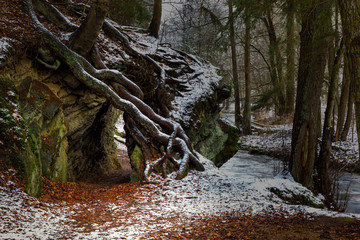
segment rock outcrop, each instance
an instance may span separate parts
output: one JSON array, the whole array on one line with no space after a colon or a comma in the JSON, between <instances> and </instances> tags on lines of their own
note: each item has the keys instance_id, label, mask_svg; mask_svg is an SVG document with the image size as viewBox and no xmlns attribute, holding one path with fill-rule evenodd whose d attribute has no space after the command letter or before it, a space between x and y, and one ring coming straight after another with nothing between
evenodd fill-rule
<instances>
[{"instance_id":1,"label":"rock outcrop","mask_svg":"<svg viewBox=\"0 0 360 240\"><path fill-rule=\"evenodd\" d=\"M24 128L28 130L19 152L17 160L23 165L28 181L34 190L27 190L32 195L39 196L41 177L43 175L54 181L74 181L86 178L92 175L107 172L121 167L118 163L116 156L116 146L114 142L114 125L118 116L118 111L108 104L105 99L93 93L80 84L68 84L73 76L65 67L57 70L49 70L41 65L36 61L25 57L20 59L16 59L10 64L4 64L0 71L0 78L3 83L8 82L14 90L16 106L23 121ZM7 60L11 59L10 51L2 51L8 56L1 58ZM5 123L0 122L3 128ZM5 107L3 103L1 108Z\"/></svg>"},{"instance_id":2,"label":"rock outcrop","mask_svg":"<svg viewBox=\"0 0 360 240\"><path fill-rule=\"evenodd\" d=\"M6 54L5 61L0 69L0 78L12 83L18 103L18 108L24 121L24 126L27 130L27 135L17 161L23 165L29 187L28 192L39 197L41 188L41 176L45 176L54 181L76 181L95 175L121 168L116 157L116 147L114 141L114 125L119 115L118 110L112 107L106 99L94 93L76 80L67 67L62 65L58 68L50 69L42 64L34 58L26 57L11 59L11 51L7 48L1 53ZM219 104L229 96L229 91L213 66L194 57L188 58L182 53L167 47L158 46L155 53L149 52L160 66L169 65L167 74L171 76L176 84L169 84L164 88L168 92L161 95L167 99L156 99L153 90L145 92L145 98L150 106L160 109L159 101L166 104L171 110L169 116L183 126L196 150L219 165L223 163L235 153L237 149L238 131L224 123L219 118ZM144 166L140 166L140 160L142 156L141 148L132 139L126 138L133 170L132 181L139 180L139 172L143 171ZM136 82L139 86L147 85L143 82ZM174 65L179 64L179 69L174 71ZM175 86L180 87L181 90L170 88ZM11 47L11 41L7 42Z\"/></svg>"}]
</instances>

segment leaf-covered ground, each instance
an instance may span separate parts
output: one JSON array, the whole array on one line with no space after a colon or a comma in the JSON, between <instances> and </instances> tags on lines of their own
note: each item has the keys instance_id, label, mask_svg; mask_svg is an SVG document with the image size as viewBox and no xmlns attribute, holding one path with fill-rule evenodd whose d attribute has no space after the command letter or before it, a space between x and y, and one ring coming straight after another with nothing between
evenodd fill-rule
<instances>
[{"instance_id":1,"label":"leaf-covered ground","mask_svg":"<svg viewBox=\"0 0 360 240\"><path fill-rule=\"evenodd\" d=\"M316 216L297 208L290 209L286 204L265 206L266 202L258 196L258 203L254 202L254 194L237 192L240 195L247 194L248 201L240 197L238 204L242 203L250 205L245 207L233 206L232 198L237 198L229 192L234 188L210 171L210 177L201 176L195 172L190 174L191 178L180 181L170 179L163 179L153 176L152 181L146 184L137 184L123 183L128 180L129 171L126 166L125 169L115 173L96 177L85 182L73 183L54 183L44 178L44 196L39 199L32 198L23 192L22 182L18 178L15 170L2 170L0 180L0 239L7 239L187 239L360 239L360 221L355 218L344 218L324 216ZM212 198L215 193L220 195L221 206L214 204ZM122 162L127 162L126 152L120 149L118 153ZM186 183L187 181L199 184L198 188L190 189ZM217 183L205 183L213 178ZM256 206L259 202L264 205L262 209ZM204 183L199 182L200 178Z\"/></svg>"}]
</instances>

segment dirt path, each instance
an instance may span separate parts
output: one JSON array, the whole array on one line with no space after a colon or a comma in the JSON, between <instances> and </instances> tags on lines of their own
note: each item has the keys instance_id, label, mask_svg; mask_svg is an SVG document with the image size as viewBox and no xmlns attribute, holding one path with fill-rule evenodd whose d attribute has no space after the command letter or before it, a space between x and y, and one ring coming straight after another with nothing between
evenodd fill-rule
<instances>
[{"instance_id":1,"label":"dirt path","mask_svg":"<svg viewBox=\"0 0 360 240\"><path fill-rule=\"evenodd\" d=\"M181 217L177 218L165 216L158 216L149 221L149 226L156 223L170 225L171 227L160 228L145 234L143 239L275 239L356 239L360 239L360 221L355 219L322 217L309 218L309 216L300 215L291 217L287 216L274 216L270 214L267 216L237 216L235 214L213 217ZM119 219L127 220L127 224L137 224L138 218L134 217L136 214L149 215L145 205L139 204L139 199L136 193L140 185L127 183L117 184L112 184L109 180L114 180L118 183L118 178L99 179L99 183L79 183L69 189L63 189L58 192L57 201L65 201L70 205L78 204L72 216L73 224L73 231L86 233L92 232L97 230L105 233L112 228L119 227L125 223ZM108 205L115 204L119 211L110 211ZM69 197L69 192L76 192L76 197L72 196ZM67 235L71 238L68 233L64 233L63 236ZM66 192L61 195L62 191Z\"/></svg>"},{"instance_id":2,"label":"dirt path","mask_svg":"<svg viewBox=\"0 0 360 240\"><path fill-rule=\"evenodd\" d=\"M44 179L44 194L38 203L28 200L23 203L35 204L41 207L54 208L52 212L56 212L56 209L66 211L66 220L61 223L63 227L54 235L48 235L52 238L71 239L77 238L92 239L147 239L275 239L360 239L360 220L347 218L313 217L300 213L296 216L290 216L285 212L268 212L262 216L256 215L251 216L235 213L216 216L208 216L201 214L182 214L181 212L161 209L159 197L163 192L155 183L149 184L128 184L130 169L126 164L124 169L113 173L90 179L84 182L72 183L55 183ZM15 183L19 182L14 175L9 175L9 180ZM124 162L129 162L125 154L120 152ZM93 233L98 233L94 237Z\"/></svg>"},{"instance_id":3,"label":"dirt path","mask_svg":"<svg viewBox=\"0 0 360 240\"><path fill-rule=\"evenodd\" d=\"M151 219L148 224L165 224L172 227L160 227L144 234L144 239L360 239L360 220L341 218L319 217L312 218L302 214L295 216L280 215L269 213L265 216L248 216L232 214L214 217L195 216L191 217L156 216ZM45 181L44 195L41 201L50 202L64 202L70 206L75 206L72 217L74 231L87 232L92 232L96 230L105 231L126 224L137 224L138 219L135 215L146 216L150 214L146 205L140 199L140 195L137 194L140 187L143 192L145 185L127 183L131 172L129 166L125 165L124 169L116 172L91 179L85 182L60 184ZM151 197L155 202L157 192L152 188L147 188ZM125 153L119 153L123 155L122 163L128 164ZM113 204L118 211L108 208ZM65 232L63 236L72 237Z\"/></svg>"}]
</instances>

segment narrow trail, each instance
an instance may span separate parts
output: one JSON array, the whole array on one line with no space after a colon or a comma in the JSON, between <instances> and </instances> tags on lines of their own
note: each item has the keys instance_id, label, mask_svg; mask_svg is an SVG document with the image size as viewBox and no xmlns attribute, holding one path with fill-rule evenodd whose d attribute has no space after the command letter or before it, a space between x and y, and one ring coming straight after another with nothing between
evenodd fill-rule
<instances>
[{"instance_id":1,"label":"narrow trail","mask_svg":"<svg viewBox=\"0 0 360 240\"><path fill-rule=\"evenodd\" d=\"M164 180L155 178L152 182L144 184L132 184L128 182L131 171L125 149L118 152L119 160L125 168L110 174L94 177L86 181L74 183L55 183L43 178L44 192L43 197L37 200L19 192L22 183L13 171L1 171L0 224L0 239L16 239L38 237L57 239L302 239L360 239L360 220L353 218L336 218L321 216L314 217L299 210L297 214L290 214L285 210L274 209L264 210L258 214L234 209L232 212L213 214L199 211L195 213L189 213L187 208L174 209L171 205L171 201L193 201L199 204L198 208L207 209L200 205L212 200L200 197L204 192L199 191L199 197L182 193L188 189L182 187L182 182L169 179ZM169 189L180 189L174 197L164 197ZM9 207L15 203L13 198L15 194L20 208ZM225 188L219 191L222 197L232 189ZM200 186L204 186L204 182L199 182ZM222 184L214 186L222 187Z\"/></svg>"},{"instance_id":2,"label":"narrow trail","mask_svg":"<svg viewBox=\"0 0 360 240\"><path fill-rule=\"evenodd\" d=\"M195 216L191 217L166 215L162 214L155 216L150 207L156 202L158 191L155 190L153 185L148 187L144 184L129 184L131 169L125 150L118 150L119 159L124 169L108 174L94 177L84 182L63 186L45 181L45 193L42 201L62 202L72 207L73 214L71 216L72 221L71 225L75 234L64 231L62 235L70 238L80 232L89 233L96 231L102 232L104 237L107 236L107 231L117 227L125 227L130 228L143 221L142 217L148 218L144 215L150 215L146 228L151 231L140 233L139 239L360 239L360 221L348 218L314 217L301 213L294 216L287 216L286 213L280 214L274 212L264 216L254 215L245 215L236 213L226 214L219 216ZM148 190L151 196L149 206L142 201L142 195L137 191L143 191ZM51 191L51 195L45 194L50 189L59 188L58 192ZM156 225L163 226L165 222L170 227L152 227Z\"/></svg>"}]
</instances>

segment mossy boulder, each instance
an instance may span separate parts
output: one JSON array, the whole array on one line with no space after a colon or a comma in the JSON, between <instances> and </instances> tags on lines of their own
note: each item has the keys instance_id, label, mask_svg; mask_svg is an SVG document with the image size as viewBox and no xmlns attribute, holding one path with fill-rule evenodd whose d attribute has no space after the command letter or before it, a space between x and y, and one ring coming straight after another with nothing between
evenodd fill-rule
<instances>
[{"instance_id":1,"label":"mossy boulder","mask_svg":"<svg viewBox=\"0 0 360 240\"><path fill-rule=\"evenodd\" d=\"M34 136L34 140L40 147L40 156L42 164L42 174L52 180L64 182L67 180L67 157L66 153L67 149L67 140L66 135L67 131L64 122L64 116L61 108L62 104L61 100L43 83L29 77L27 77L23 82L20 87L19 95L20 103L24 118L31 130Z\"/></svg>"},{"instance_id":2,"label":"mossy boulder","mask_svg":"<svg viewBox=\"0 0 360 240\"><path fill-rule=\"evenodd\" d=\"M142 175L144 170L144 167L142 163L143 156L141 148L137 145L135 145L134 149L131 151L130 160L131 165L132 169L132 173L130 177L132 183L137 182L143 179Z\"/></svg>"},{"instance_id":3,"label":"mossy boulder","mask_svg":"<svg viewBox=\"0 0 360 240\"><path fill-rule=\"evenodd\" d=\"M271 187L269 190L281 199L289 203L289 204L298 205L304 205L316 208L320 208L321 209L325 208L325 205L317 199L315 199L312 195L307 192L297 192L293 191L290 189L280 189L275 187Z\"/></svg>"},{"instance_id":4,"label":"mossy boulder","mask_svg":"<svg viewBox=\"0 0 360 240\"><path fill-rule=\"evenodd\" d=\"M7 143L7 151L11 150L13 154L0 150L1 159L8 159L15 168L20 170L27 179L27 191L37 197L41 192L41 175L55 181L65 182L70 180L74 181L87 178L92 175L108 172L121 168L117 159L116 148L114 141L114 127L118 114L116 110L107 103L105 98L99 96L81 85L69 85L65 79L74 78L65 66L61 66L58 70L48 69L25 56L24 58L11 59L11 64L6 65L0 69L0 78L12 86L11 96L19 101L15 103L18 109L15 115L21 116L23 127L17 126L18 122L11 118L11 113L15 113L13 108L6 109L6 113L15 123L15 128L4 125L0 126L5 129L18 129L22 131L12 132L16 139L10 140L4 137L0 137ZM1 96L10 91L1 88ZM2 98L1 103L8 103L8 99ZM23 136L19 133L27 128Z\"/></svg>"},{"instance_id":5,"label":"mossy boulder","mask_svg":"<svg viewBox=\"0 0 360 240\"><path fill-rule=\"evenodd\" d=\"M322 201L314 196L314 195L310 190L303 186L293 180L292 176L285 172L281 173L274 179L268 180L267 184L271 186L266 187L268 190L279 198L285 201L290 204L297 205L304 205L316 208L324 209L325 207Z\"/></svg>"},{"instance_id":6,"label":"mossy boulder","mask_svg":"<svg viewBox=\"0 0 360 240\"><path fill-rule=\"evenodd\" d=\"M19 157L20 161L24 163L25 175L25 191L30 195L36 197L40 197L42 193L42 168L38 150L35 146L28 142L27 143L23 145L25 146L19 151Z\"/></svg>"},{"instance_id":7,"label":"mossy boulder","mask_svg":"<svg viewBox=\"0 0 360 240\"><path fill-rule=\"evenodd\" d=\"M0 158L3 160L7 167L13 167L19 171L21 177L23 177L25 181L25 191L32 196L38 197L41 196L42 190L42 180L41 178L42 174L41 163L38 144L34 141L34 137L23 118L18 105L18 99L15 88L11 80L10 76L0 74Z\"/></svg>"},{"instance_id":8,"label":"mossy boulder","mask_svg":"<svg viewBox=\"0 0 360 240\"><path fill-rule=\"evenodd\" d=\"M238 141L240 133L238 129L226 123L220 119L220 104L231 95L226 85L222 84L213 84L212 87L211 92L201 98L196 102L188 106L188 112L191 112L190 117L185 115L186 121L179 121L182 125L190 138L195 149L204 156L212 161L219 167L234 155L238 151L239 147Z\"/></svg>"}]
</instances>

